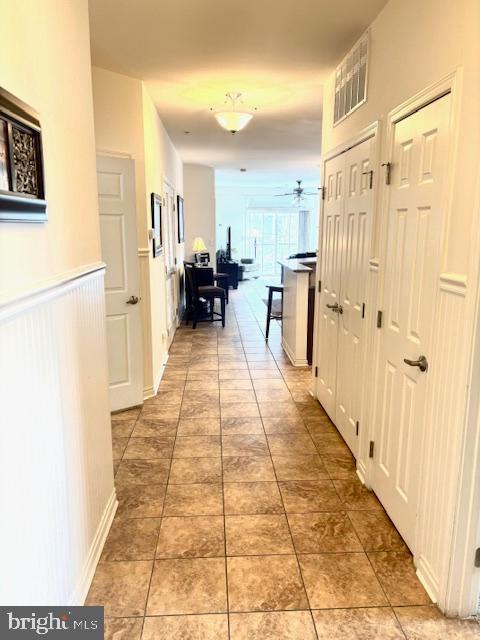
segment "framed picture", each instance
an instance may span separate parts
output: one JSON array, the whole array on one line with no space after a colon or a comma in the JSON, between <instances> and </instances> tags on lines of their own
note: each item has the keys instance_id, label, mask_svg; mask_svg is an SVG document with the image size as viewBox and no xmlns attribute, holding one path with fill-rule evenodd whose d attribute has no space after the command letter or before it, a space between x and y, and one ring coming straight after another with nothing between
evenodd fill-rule
<instances>
[{"instance_id":1,"label":"framed picture","mask_svg":"<svg viewBox=\"0 0 480 640\"><path fill-rule=\"evenodd\" d=\"M177 195L177 217L178 239L178 243L184 243L184 201L181 196Z\"/></svg>"},{"instance_id":2,"label":"framed picture","mask_svg":"<svg viewBox=\"0 0 480 640\"><path fill-rule=\"evenodd\" d=\"M0 221L42 222L47 220L43 172L42 143L40 122L37 114L33 109L11 94L0 88Z\"/></svg>"},{"instance_id":3,"label":"framed picture","mask_svg":"<svg viewBox=\"0 0 480 640\"><path fill-rule=\"evenodd\" d=\"M162 236L162 202L161 198L158 194L152 193L151 196L152 229L152 242L153 258L161 255L163 249Z\"/></svg>"}]
</instances>

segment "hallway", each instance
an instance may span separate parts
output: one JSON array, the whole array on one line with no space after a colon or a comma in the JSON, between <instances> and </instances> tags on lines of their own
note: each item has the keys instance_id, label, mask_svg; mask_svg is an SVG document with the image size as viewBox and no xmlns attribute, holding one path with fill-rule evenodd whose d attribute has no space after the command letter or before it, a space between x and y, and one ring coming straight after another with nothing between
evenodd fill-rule
<instances>
[{"instance_id":1,"label":"hallway","mask_svg":"<svg viewBox=\"0 0 480 640\"><path fill-rule=\"evenodd\" d=\"M261 281L244 283L231 294L225 330L220 325L200 324L196 331L184 326L178 329L158 394L142 406L113 416L112 425L118 509L86 602L105 606L107 638L131 640L226 640L286 640L415 639L478 638L480 630L476 621L448 621L438 613L415 576L411 556L373 494L364 489L357 478L353 458L319 404L309 396L310 370L292 368L281 350L279 325L272 326L269 348L263 337L265 313Z\"/></svg>"}]
</instances>

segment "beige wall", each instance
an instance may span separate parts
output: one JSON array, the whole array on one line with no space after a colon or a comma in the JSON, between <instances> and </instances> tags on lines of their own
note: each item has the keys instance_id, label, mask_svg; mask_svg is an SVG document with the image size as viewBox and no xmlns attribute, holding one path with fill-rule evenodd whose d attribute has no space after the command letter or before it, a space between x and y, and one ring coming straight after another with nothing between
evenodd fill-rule
<instances>
[{"instance_id":1,"label":"beige wall","mask_svg":"<svg viewBox=\"0 0 480 640\"><path fill-rule=\"evenodd\" d=\"M85 0L55 1L21 0L17 1L1 0L0 5L0 84L39 112L42 127L48 222L40 224L0 223L0 299L4 300L36 288L65 273L100 260L100 249L96 194L95 155L92 112L90 54L87 6Z\"/></svg>"},{"instance_id":2,"label":"beige wall","mask_svg":"<svg viewBox=\"0 0 480 640\"><path fill-rule=\"evenodd\" d=\"M215 197L215 173L213 168L207 166L194 164L184 164L185 226L185 253L188 258L192 255L192 245L195 237L201 237L204 241L212 259L214 259L216 246L216 220Z\"/></svg>"},{"instance_id":3,"label":"beige wall","mask_svg":"<svg viewBox=\"0 0 480 640\"><path fill-rule=\"evenodd\" d=\"M479 65L480 57L480 3L476 0L391 0L371 25L371 44L367 103L333 128L333 102L334 76L330 77L324 92L322 141L324 153L336 147L376 120L384 120L391 110L433 83L458 69L461 86L461 109L459 116L461 124L458 141L458 159L455 177L463 186L454 193L454 223L450 230L448 253L444 258L443 271L463 273L468 271L471 255L465 250L464 231L471 223L477 175L471 168L477 165L480 146L480 121L478 110L480 95ZM378 232L374 251L378 256Z\"/></svg>"},{"instance_id":4,"label":"beige wall","mask_svg":"<svg viewBox=\"0 0 480 640\"><path fill-rule=\"evenodd\" d=\"M151 227L151 211L150 200L152 192L162 195L164 177L168 180L181 196L183 188L183 168L181 160L166 131L145 86L140 80L94 67L93 72L93 88L96 146L99 153L112 153L132 157L135 161L137 220L137 240L140 257L142 324L144 348L144 387L146 395L151 395L160 378L167 353L166 330L165 263L163 255L153 259L148 231ZM177 259L180 264L183 257L183 245L177 245Z\"/></svg>"}]
</instances>

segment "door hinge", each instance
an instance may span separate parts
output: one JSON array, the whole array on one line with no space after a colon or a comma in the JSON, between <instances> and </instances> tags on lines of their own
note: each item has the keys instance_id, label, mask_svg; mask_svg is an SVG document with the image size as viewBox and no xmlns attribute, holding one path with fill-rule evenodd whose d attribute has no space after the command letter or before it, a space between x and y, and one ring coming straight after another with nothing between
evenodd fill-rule
<instances>
[{"instance_id":1,"label":"door hinge","mask_svg":"<svg viewBox=\"0 0 480 640\"><path fill-rule=\"evenodd\" d=\"M387 163L383 163L380 165L386 167L385 174L385 184L390 186L391 182L391 171L392 163L390 162L385 162Z\"/></svg>"},{"instance_id":2,"label":"door hinge","mask_svg":"<svg viewBox=\"0 0 480 640\"><path fill-rule=\"evenodd\" d=\"M363 175L368 175L369 177L369 189L372 189L373 187L373 174L374 174L373 170L368 170L370 171L362 172Z\"/></svg>"},{"instance_id":3,"label":"door hinge","mask_svg":"<svg viewBox=\"0 0 480 640\"><path fill-rule=\"evenodd\" d=\"M326 188L327 187L323 186L321 188L321 194L322 200L325 200L326 196Z\"/></svg>"},{"instance_id":4,"label":"door hinge","mask_svg":"<svg viewBox=\"0 0 480 640\"><path fill-rule=\"evenodd\" d=\"M374 454L374 441L370 441L369 448L369 458L373 458Z\"/></svg>"},{"instance_id":5,"label":"door hinge","mask_svg":"<svg viewBox=\"0 0 480 640\"><path fill-rule=\"evenodd\" d=\"M360 435L359 434L359 421L356 421L356 436Z\"/></svg>"},{"instance_id":6,"label":"door hinge","mask_svg":"<svg viewBox=\"0 0 480 640\"><path fill-rule=\"evenodd\" d=\"M377 328L381 328L382 327L383 313L381 310L378 310L377 313L377 322L376 324Z\"/></svg>"},{"instance_id":7,"label":"door hinge","mask_svg":"<svg viewBox=\"0 0 480 640\"><path fill-rule=\"evenodd\" d=\"M363 320L365 317L365 303L362 303L362 312L361 316Z\"/></svg>"},{"instance_id":8,"label":"door hinge","mask_svg":"<svg viewBox=\"0 0 480 640\"><path fill-rule=\"evenodd\" d=\"M322 284L321 279L318 283L318 292L321 293L322 288Z\"/></svg>"},{"instance_id":9,"label":"door hinge","mask_svg":"<svg viewBox=\"0 0 480 640\"><path fill-rule=\"evenodd\" d=\"M315 366L314 373L314 375L317 379L318 375L318 366Z\"/></svg>"},{"instance_id":10,"label":"door hinge","mask_svg":"<svg viewBox=\"0 0 480 640\"><path fill-rule=\"evenodd\" d=\"M479 566L480 568L480 548L477 548L475 554L474 566L478 568Z\"/></svg>"}]
</instances>

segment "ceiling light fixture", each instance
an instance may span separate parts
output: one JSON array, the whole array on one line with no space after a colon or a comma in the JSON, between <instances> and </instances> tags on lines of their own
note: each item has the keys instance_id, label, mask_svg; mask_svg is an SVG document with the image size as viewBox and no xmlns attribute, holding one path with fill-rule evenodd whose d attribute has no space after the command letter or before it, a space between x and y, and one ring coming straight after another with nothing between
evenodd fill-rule
<instances>
[{"instance_id":1,"label":"ceiling light fixture","mask_svg":"<svg viewBox=\"0 0 480 640\"><path fill-rule=\"evenodd\" d=\"M238 92L230 92L226 94L226 103L230 101L231 103L231 110L225 110L214 113L217 122L226 130L233 134L245 128L254 115L245 110L237 110L237 102L243 103L241 98L242 94Z\"/></svg>"}]
</instances>

